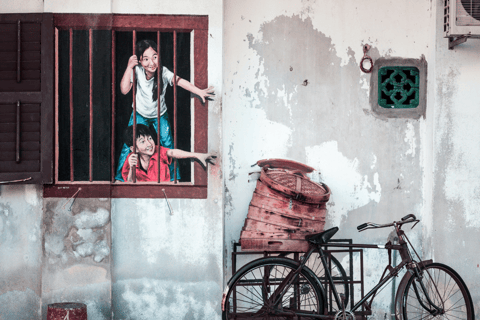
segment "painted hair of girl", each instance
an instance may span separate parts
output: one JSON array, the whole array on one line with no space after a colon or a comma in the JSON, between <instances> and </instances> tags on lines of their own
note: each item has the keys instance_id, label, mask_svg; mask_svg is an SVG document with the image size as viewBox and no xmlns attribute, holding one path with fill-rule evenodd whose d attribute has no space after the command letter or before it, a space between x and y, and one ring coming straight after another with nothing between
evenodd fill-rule
<instances>
[{"instance_id":1,"label":"painted hair of girl","mask_svg":"<svg viewBox=\"0 0 480 320\"><path fill-rule=\"evenodd\" d=\"M157 45L154 41L150 40L142 40L138 42L137 41L136 50L136 55L140 65L140 60L141 62L143 54L148 48L152 48L157 54L158 56L157 61L157 70L159 70L161 76L163 70L162 69L160 57L159 53L157 51ZM158 91L159 90L158 85L159 82L157 78L157 71L154 75L154 79L153 94L152 99L153 101L157 101ZM162 92L163 88L163 81L160 81L160 92Z\"/></svg>"}]
</instances>

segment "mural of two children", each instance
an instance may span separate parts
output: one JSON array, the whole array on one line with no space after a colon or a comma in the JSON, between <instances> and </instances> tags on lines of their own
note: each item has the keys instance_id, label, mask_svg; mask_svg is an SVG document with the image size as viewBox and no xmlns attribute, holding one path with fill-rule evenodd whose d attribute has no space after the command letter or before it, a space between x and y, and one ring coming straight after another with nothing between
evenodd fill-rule
<instances>
[{"instance_id":1,"label":"mural of two children","mask_svg":"<svg viewBox=\"0 0 480 320\"><path fill-rule=\"evenodd\" d=\"M157 181L158 168L157 161L161 162L160 168L161 172L161 181L174 181L174 167L171 158L180 159L192 158L198 160L206 167L207 162L214 164L215 155L210 153L203 154L174 149L172 135L165 102L165 93L168 85L173 86L173 73L165 67L161 66L156 43L150 40L142 40L136 44L136 54L130 57L120 84L121 92L125 95L133 88L133 71L137 83L136 98L136 144L137 150L133 152L133 111L124 135L124 144L119 159L115 179L119 181L132 181L132 167L136 166L141 170L136 170L136 181ZM188 81L177 76L177 85L182 88L196 95L205 103L205 99L211 99L214 95L213 86L206 89L200 89ZM153 126L156 132L160 130L160 144L156 147L149 126ZM157 102L158 90L160 90L160 125L157 120ZM161 82L157 77L157 68L161 68ZM180 173L177 167L177 179L180 179ZM160 160L156 151L160 147Z\"/></svg>"}]
</instances>

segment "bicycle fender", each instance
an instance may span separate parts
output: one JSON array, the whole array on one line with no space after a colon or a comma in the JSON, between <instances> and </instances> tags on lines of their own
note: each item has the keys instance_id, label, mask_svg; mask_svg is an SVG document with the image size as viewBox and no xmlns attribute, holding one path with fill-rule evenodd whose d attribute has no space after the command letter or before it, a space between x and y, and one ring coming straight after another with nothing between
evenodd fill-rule
<instances>
[{"instance_id":1,"label":"bicycle fender","mask_svg":"<svg viewBox=\"0 0 480 320\"><path fill-rule=\"evenodd\" d=\"M395 302L395 319L398 320L404 320L402 304L403 301L402 301L406 287L412 275L410 272L406 272L406 273L403 277L399 285L396 293ZM422 269L423 269L428 265L434 262L432 261L434 260L430 259L429 260L425 260L418 263L418 266Z\"/></svg>"}]
</instances>

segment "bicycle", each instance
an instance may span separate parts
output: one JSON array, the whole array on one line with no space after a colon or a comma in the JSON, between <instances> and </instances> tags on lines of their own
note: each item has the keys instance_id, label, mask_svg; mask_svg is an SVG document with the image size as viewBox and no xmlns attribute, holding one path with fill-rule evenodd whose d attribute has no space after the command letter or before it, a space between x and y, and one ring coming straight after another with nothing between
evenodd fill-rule
<instances>
[{"instance_id":1,"label":"bicycle","mask_svg":"<svg viewBox=\"0 0 480 320\"><path fill-rule=\"evenodd\" d=\"M305 238L309 243L309 249L299 261L283 257L264 257L248 263L235 273L229 281L223 297L222 306L222 316L224 320L231 319L326 319L343 320L364 319L371 314L371 306L376 294L404 269L407 270L398 287L395 300L395 316L397 320L436 319L453 319L474 320L474 310L472 300L467 287L459 275L451 268L445 265L427 260L422 261L402 229L403 224L414 223L412 230L420 220L411 214L389 224L364 223L356 228L361 232L370 229L393 227L398 237L398 244L387 243L383 246L364 244L345 244L328 242L339 229L335 227L317 234L310 235ZM335 286L323 246L350 248L378 248L398 251L402 260L396 267L392 267L390 259L378 284L349 309L346 309L348 296L337 293L338 277ZM318 254L324 269L326 280L334 299L328 300L323 281L306 265L313 253ZM333 312L329 305L334 303L338 306ZM412 250L418 261L412 254Z\"/></svg>"}]
</instances>

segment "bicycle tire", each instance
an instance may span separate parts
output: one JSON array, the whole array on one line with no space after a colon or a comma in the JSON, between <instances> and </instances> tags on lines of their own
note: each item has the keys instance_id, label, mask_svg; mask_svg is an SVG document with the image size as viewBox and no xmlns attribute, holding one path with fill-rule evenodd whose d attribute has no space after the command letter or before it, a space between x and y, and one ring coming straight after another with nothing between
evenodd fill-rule
<instances>
[{"instance_id":1,"label":"bicycle tire","mask_svg":"<svg viewBox=\"0 0 480 320\"><path fill-rule=\"evenodd\" d=\"M230 279L222 315L222 320L236 319L244 317L251 319L291 319L296 313L303 312L301 319L315 319L307 315L324 313L324 299L323 292L313 273L306 268L301 271L290 287L274 301L270 299L287 276L298 268L299 264L293 260L284 258L272 257L267 257L252 261L243 267Z\"/></svg>"},{"instance_id":2,"label":"bicycle tire","mask_svg":"<svg viewBox=\"0 0 480 320\"><path fill-rule=\"evenodd\" d=\"M461 277L451 268L445 265L438 263L433 263L426 266L423 270L423 276L422 281L432 302L443 310L443 313L435 315L426 310L421 304L431 308L431 306L421 288L414 282L416 278L412 276L409 280L405 288L402 305L404 320L439 319L453 319L474 320L474 310L472 300L468 289Z\"/></svg>"},{"instance_id":3,"label":"bicycle tire","mask_svg":"<svg viewBox=\"0 0 480 320\"><path fill-rule=\"evenodd\" d=\"M341 310L335 306L337 306L333 293L329 289L330 285L325 274L325 270L323 264L321 260L318 252L314 252L309 258L306 264L307 267L314 272L314 273L319 280L325 290L326 300L329 312L334 312ZM350 292L349 281L347 277L346 272L341 264L335 256L330 255L331 261L331 267L330 272L335 285L335 287L339 295L344 293L345 297L345 307L347 308L350 297ZM289 254L281 254L278 256L286 256Z\"/></svg>"}]
</instances>

